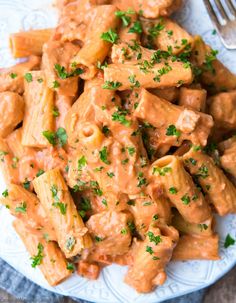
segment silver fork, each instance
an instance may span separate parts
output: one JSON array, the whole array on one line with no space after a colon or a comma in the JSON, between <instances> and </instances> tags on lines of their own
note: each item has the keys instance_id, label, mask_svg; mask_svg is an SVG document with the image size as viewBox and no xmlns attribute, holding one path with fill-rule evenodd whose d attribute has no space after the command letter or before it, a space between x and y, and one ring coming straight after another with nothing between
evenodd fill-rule
<instances>
[{"instance_id":1,"label":"silver fork","mask_svg":"<svg viewBox=\"0 0 236 303\"><path fill-rule=\"evenodd\" d=\"M216 29L219 34L222 41L222 42L227 49L236 49L236 5L235 0L203 0L207 9L209 15Z\"/></svg>"}]
</instances>

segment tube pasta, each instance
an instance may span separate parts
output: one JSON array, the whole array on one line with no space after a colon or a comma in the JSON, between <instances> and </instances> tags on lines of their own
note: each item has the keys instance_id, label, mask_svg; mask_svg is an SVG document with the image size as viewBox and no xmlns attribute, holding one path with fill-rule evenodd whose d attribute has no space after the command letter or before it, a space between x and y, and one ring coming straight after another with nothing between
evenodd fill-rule
<instances>
[{"instance_id":1,"label":"tube pasta","mask_svg":"<svg viewBox=\"0 0 236 303\"><path fill-rule=\"evenodd\" d=\"M211 116L178 106L172 104L150 93L146 90L142 89L138 106L137 107L134 112L135 117L148 122L155 127L158 134L158 140L156 146L157 149L163 146L179 146L183 140L190 140L194 144L199 144L205 146L207 142L207 138L213 125L213 120ZM172 128L180 131L175 136L172 132L168 134L168 128Z\"/></svg>"},{"instance_id":2,"label":"tube pasta","mask_svg":"<svg viewBox=\"0 0 236 303\"><path fill-rule=\"evenodd\" d=\"M208 45L207 46L199 35L194 38L194 48L192 54L192 61L201 69L201 73L200 80L207 88L209 90L214 94L222 91L236 89L236 76L227 69L220 61L216 59L212 61L212 68L207 67L206 61L208 57L212 55L212 49Z\"/></svg>"},{"instance_id":3,"label":"tube pasta","mask_svg":"<svg viewBox=\"0 0 236 303\"><path fill-rule=\"evenodd\" d=\"M213 160L207 155L200 151L196 151L192 147L189 152L183 155L184 164L189 170L192 175L196 176L198 181L202 188L209 198L210 202L214 205L214 207L219 215L223 216L232 213L236 213L236 204L235 200L236 190L233 184L229 181L220 168L215 165Z\"/></svg>"},{"instance_id":4,"label":"tube pasta","mask_svg":"<svg viewBox=\"0 0 236 303\"><path fill-rule=\"evenodd\" d=\"M10 210L11 214L23 221L26 226L31 230L40 230L42 233L42 235L46 235L48 240L56 241L55 233L53 228L49 222L45 212L36 196L32 193L28 191L21 186L12 184L9 184L7 191L7 195L5 198L1 197L0 202L4 205Z\"/></svg>"},{"instance_id":5,"label":"tube pasta","mask_svg":"<svg viewBox=\"0 0 236 303\"><path fill-rule=\"evenodd\" d=\"M4 180L7 185L13 183L18 184L19 182L19 175L17 167L18 158L14 158L6 142L0 137L0 167L3 174Z\"/></svg>"},{"instance_id":6,"label":"tube pasta","mask_svg":"<svg viewBox=\"0 0 236 303\"><path fill-rule=\"evenodd\" d=\"M219 260L220 258L218 251L219 247L219 239L218 235L214 234L214 235L206 237L202 237L190 235L185 235L181 236L177 245L174 250L172 258L172 260L176 261L191 260Z\"/></svg>"},{"instance_id":7,"label":"tube pasta","mask_svg":"<svg viewBox=\"0 0 236 303\"><path fill-rule=\"evenodd\" d=\"M198 191L192 180L190 176L185 170L179 158L174 156L169 155L157 160L152 164L151 171L154 180L163 186L166 195L175 206L184 218L187 221L191 223L200 223L208 219L211 215L210 209L203 196L201 192Z\"/></svg>"},{"instance_id":8,"label":"tube pasta","mask_svg":"<svg viewBox=\"0 0 236 303\"><path fill-rule=\"evenodd\" d=\"M207 237L213 235L213 229L214 223L213 216L203 222L198 224L194 223L190 223L185 220L184 219L177 211L173 213L175 214L174 215L172 221L172 225L183 234L194 235L202 237L206 236Z\"/></svg>"},{"instance_id":9,"label":"tube pasta","mask_svg":"<svg viewBox=\"0 0 236 303\"><path fill-rule=\"evenodd\" d=\"M27 57L31 55L35 55L39 56L42 55L43 44L47 42L50 38L54 30L50 29L43 29L41 30L31 30L26 32L22 32L11 34L9 39L11 51L14 58L18 58Z\"/></svg>"},{"instance_id":10,"label":"tube pasta","mask_svg":"<svg viewBox=\"0 0 236 303\"><path fill-rule=\"evenodd\" d=\"M194 89L183 87L180 88L179 102L178 104L182 106L190 108L194 110L199 111L205 112L206 107L206 103L207 91L203 89Z\"/></svg>"},{"instance_id":11,"label":"tube pasta","mask_svg":"<svg viewBox=\"0 0 236 303\"><path fill-rule=\"evenodd\" d=\"M188 84L191 83L193 78L191 68L184 68L184 64L180 62L171 62L167 65L162 63L156 64L148 71L142 71L142 64L138 65L132 64L110 64L104 68L104 78L105 82L121 83L116 89L123 91L122 90L130 89L132 84L129 79L135 76L135 80L144 88L166 88L179 85L179 81L184 84ZM159 71L166 67L168 65L168 72L159 77ZM154 78L157 77L158 81Z\"/></svg>"},{"instance_id":12,"label":"tube pasta","mask_svg":"<svg viewBox=\"0 0 236 303\"><path fill-rule=\"evenodd\" d=\"M22 145L30 147L46 147L50 144L43 135L43 131L53 131L53 91L49 89L46 85L46 81L44 73L41 71L35 71L30 74L33 80L30 82L25 81L25 115L23 124L22 137Z\"/></svg>"},{"instance_id":13,"label":"tube pasta","mask_svg":"<svg viewBox=\"0 0 236 303\"><path fill-rule=\"evenodd\" d=\"M48 171L33 181L34 188L48 216L57 236L59 246L67 258L72 257L82 252L82 250L91 246L91 240L88 234L88 231L83 222L80 216L77 212L74 203L67 186L58 168Z\"/></svg>"},{"instance_id":14,"label":"tube pasta","mask_svg":"<svg viewBox=\"0 0 236 303\"><path fill-rule=\"evenodd\" d=\"M20 220L16 220L13 222L13 226L23 242L32 258L38 254L39 248L41 244L41 253L42 259L39 264L39 267L43 274L46 279L51 286L55 286L67 278L71 275L71 271L67 270L67 263L65 258L61 251L58 247L56 243L51 241L47 242L42 236L40 231L30 232L24 222Z\"/></svg>"},{"instance_id":15,"label":"tube pasta","mask_svg":"<svg viewBox=\"0 0 236 303\"><path fill-rule=\"evenodd\" d=\"M136 289L139 292L145 293L150 291L157 285L161 285L165 282L166 278L165 268L170 259L172 255L173 250L178 240L178 232L173 227L163 226L159 227L157 224L157 227L150 227L146 235L146 239L142 242L139 245L134 253L134 260L133 264L129 269L127 274L125 277L125 282Z\"/></svg>"},{"instance_id":16,"label":"tube pasta","mask_svg":"<svg viewBox=\"0 0 236 303\"><path fill-rule=\"evenodd\" d=\"M165 51L169 51L171 49L172 54L176 55L184 51L189 51L193 44L193 38L188 32L175 22L167 18L161 18L156 20L152 20L142 19L143 28L146 35L144 42L144 44L153 45L158 49ZM155 26L159 26L160 29L157 35L153 37L149 35L155 28Z\"/></svg>"},{"instance_id":17,"label":"tube pasta","mask_svg":"<svg viewBox=\"0 0 236 303\"><path fill-rule=\"evenodd\" d=\"M115 29L118 24L118 19L115 15L116 7L112 5L103 5L94 8L94 16L91 21L88 27L85 42L84 40L84 45L71 62L75 62L77 67L81 67L84 71L80 78L87 79L92 79L96 75L97 69L97 62L103 62L109 51L111 47L110 43L101 39L101 35L111 29ZM102 18L106 14L106 19Z\"/></svg>"},{"instance_id":18,"label":"tube pasta","mask_svg":"<svg viewBox=\"0 0 236 303\"><path fill-rule=\"evenodd\" d=\"M23 98L19 95L13 92L4 92L0 93L0 137L4 138L11 133L18 124L23 120L24 114L24 102Z\"/></svg>"}]
</instances>

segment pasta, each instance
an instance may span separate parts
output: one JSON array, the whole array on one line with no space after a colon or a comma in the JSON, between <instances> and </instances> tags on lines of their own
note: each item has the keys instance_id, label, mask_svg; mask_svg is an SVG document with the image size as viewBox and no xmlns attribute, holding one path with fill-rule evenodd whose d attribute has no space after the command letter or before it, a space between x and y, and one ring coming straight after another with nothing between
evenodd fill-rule
<instances>
[{"instance_id":1,"label":"pasta","mask_svg":"<svg viewBox=\"0 0 236 303\"><path fill-rule=\"evenodd\" d=\"M236 140L234 134L236 127L236 77L217 58L218 52L205 44L201 37L191 35L169 16L181 6L181 0L58 0L54 2L59 11L58 25L53 29L31 30L27 32L11 33L9 42L13 57L27 60L12 67L0 69L0 169L3 173L6 187L1 196L0 201L15 218L13 225L29 253L32 267L38 267L50 285L58 285L73 273L91 280L98 279L103 267L114 263L128 266L124 281L138 292L147 294L167 280L166 266L173 260L220 260L219 247L222 241L216 231L215 214L222 216L236 213ZM235 242L226 240L225 249Z\"/></svg>"}]
</instances>

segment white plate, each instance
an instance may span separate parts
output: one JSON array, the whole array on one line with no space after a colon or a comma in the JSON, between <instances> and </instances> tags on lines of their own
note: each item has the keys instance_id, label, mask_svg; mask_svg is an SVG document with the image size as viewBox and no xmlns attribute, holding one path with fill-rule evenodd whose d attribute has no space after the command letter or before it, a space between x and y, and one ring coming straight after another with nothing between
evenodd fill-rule
<instances>
[{"instance_id":1,"label":"white plate","mask_svg":"<svg viewBox=\"0 0 236 303\"><path fill-rule=\"evenodd\" d=\"M102 273L99 280L92 282L75 275L60 285L54 288L49 287L39 270L31 267L28 254L23 245L11 226L12 218L4 207L0 207L0 232L1 236L0 245L0 257L28 278L46 289L62 294L100 303L114 303L123 302L127 303L136 302L156 303L167 299L176 297L199 289L211 284L230 270L236 263L236 250L233 246L225 250L223 247L225 236L229 233L236 239L236 216L231 216L217 219L217 229L221 237L220 246L221 261L209 261L173 262L167 267L168 279L164 286L158 288L153 292L147 295L140 295L128 286L122 282L126 268L115 265L105 268ZM15 61L11 58L8 48L8 37L9 33L32 28L42 28L55 26L56 20L56 13L50 4L51 0L0 0L0 67L12 65ZM236 73L236 51L227 51L222 45L217 35L212 35L213 28L201 0L188 0L184 8L176 18L181 24L185 25L188 30L193 33L202 35L207 42L211 44L213 48L220 51L219 57L230 69ZM0 193L5 190L4 182L0 178Z\"/></svg>"}]
</instances>

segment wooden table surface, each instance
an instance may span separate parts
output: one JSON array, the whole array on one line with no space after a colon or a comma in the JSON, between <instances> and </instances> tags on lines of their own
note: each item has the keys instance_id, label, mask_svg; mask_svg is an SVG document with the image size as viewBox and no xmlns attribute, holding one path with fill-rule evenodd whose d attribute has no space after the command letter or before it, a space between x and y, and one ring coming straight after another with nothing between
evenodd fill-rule
<instances>
[{"instance_id":1,"label":"wooden table surface","mask_svg":"<svg viewBox=\"0 0 236 303\"><path fill-rule=\"evenodd\" d=\"M201 303L236 303L236 266L234 269L220 280L217 283L210 287L206 294L204 299L203 302L198 302ZM0 290L0 303L26 303L24 302L16 299L7 293L7 292ZM61 301L60 303L73 303L76 301L74 301L69 298L64 297ZM33 302L26 302L29 303L35 303ZM55 302L51 302L49 303L53 303Z\"/></svg>"}]
</instances>

